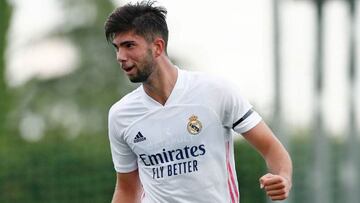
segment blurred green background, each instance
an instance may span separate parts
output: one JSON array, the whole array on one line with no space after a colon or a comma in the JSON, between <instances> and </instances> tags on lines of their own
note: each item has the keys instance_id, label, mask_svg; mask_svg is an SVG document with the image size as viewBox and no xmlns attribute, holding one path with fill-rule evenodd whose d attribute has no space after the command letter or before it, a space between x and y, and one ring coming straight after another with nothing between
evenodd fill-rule
<instances>
[{"instance_id":1,"label":"blurred green background","mask_svg":"<svg viewBox=\"0 0 360 203\"><path fill-rule=\"evenodd\" d=\"M114 3L108 0L65 0L57 1L64 13L63 25L27 43L34 44L48 40L65 39L79 50L75 69L55 77L34 77L19 85L13 85L6 76L9 59L6 49L11 51L10 37L27 37L22 35L9 36L11 23L15 23L14 13L16 8L14 1L0 0L0 202L8 203L19 202L110 202L115 184L115 172L113 168L107 135L107 112L111 105L134 88L119 70L112 48L106 43L103 31L104 20L115 7ZM271 126L290 152L294 166L293 190L287 202L298 203L360 203L359 171L360 165L357 112L358 104L357 98L358 92L357 40L356 1L346 1L349 26L349 30L347 38L349 43L347 64L343 69L347 71L348 95L346 109L348 109L346 131L334 135L324 128L324 115L321 105L325 75L323 31L323 8L326 1L312 1L316 31L314 43L314 83L313 87L314 99L313 119L307 127L288 128L284 114L282 89L281 42L281 24L279 18L282 1L271 1L273 28L273 56L274 68L272 72L274 79L272 115L263 117ZM241 139L237 139L235 148L241 203L261 203L270 202L259 187L258 178L266 173L266 165L257 152ZM96 17L89 21L81 22L79 14L86 16L88 12L94 12ZM173 56L172 60L176 63L186 63Z\"/></svg>"}]
</instances>

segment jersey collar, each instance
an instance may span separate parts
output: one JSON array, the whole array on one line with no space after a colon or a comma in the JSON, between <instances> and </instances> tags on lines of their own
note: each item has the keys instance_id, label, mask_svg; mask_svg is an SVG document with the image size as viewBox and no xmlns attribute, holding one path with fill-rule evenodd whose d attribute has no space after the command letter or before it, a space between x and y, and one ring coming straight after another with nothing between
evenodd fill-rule
<instances>
[{"instance_id":1,"label":"jersey collar","mask_svg":"<svg viewBox=\"0 0 360 203\"><path fill-rule=\"evenodd\" d=\"M140 88L144 96L144 104L149 107L164 107L172 104L176 104L177 100L178 101L181 94L182 92L183 94L184 84L184 78L183 80L184 75L183 70L180 69L176 66L175 66L177 70L178 73L176 82L174 87L169 97L164 105L161 104L152 98L144 91L143 86L142 84L140 87Z\"/></svg>"}]
</instances>

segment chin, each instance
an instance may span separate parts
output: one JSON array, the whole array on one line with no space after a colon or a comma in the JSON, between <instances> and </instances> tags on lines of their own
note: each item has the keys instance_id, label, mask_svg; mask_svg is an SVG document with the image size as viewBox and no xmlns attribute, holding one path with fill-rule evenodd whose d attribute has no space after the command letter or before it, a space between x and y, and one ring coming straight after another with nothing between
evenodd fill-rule
<instances>
[{"instance_id":1,"label":"chin","mask_svg":"<svg viewBox=\"0 0 360 203\"><path fill-rule=\"evenodd\" d=\"M142 83L147 81L149 76L150 75L135 75L137 76L129 77L129 80L133 83Z\"/></svg>"},{"instance_id":2,"label":"chin","mask_svg":"<svg viewBox=\"0 0 360 203\"><path fill-rule=\"evenodd\" d=\"M144 82L136 79L134 79L130 78L130 80L129 78L130 82L135 83L139 83Z\"/></svg>"},{"instance_id":3,"label":"chin","mask_svg":"<svg viewBox=\"0 0 360 203\"><path fill-rule=\"evenodd\" d=\"M145 82L147 78L146 79L138 77L133 77L128 79L133 83L140 83Z\"/></svg>"}]
</instances>

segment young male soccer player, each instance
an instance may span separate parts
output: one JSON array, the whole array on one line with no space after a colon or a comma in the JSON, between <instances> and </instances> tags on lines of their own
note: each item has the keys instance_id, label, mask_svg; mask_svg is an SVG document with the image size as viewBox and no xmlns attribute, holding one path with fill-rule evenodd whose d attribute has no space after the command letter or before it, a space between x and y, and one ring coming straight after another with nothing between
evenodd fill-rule
<instances>
[{"instance_id":1,"label":"young male soccer player","mask_svg":"<svg viewBox=\"0 0 360 203\"><path fill-rule=\"evenodd\" d=\"M260 184L270 198L274 200L282 200L287 198L291 187L292 165L289 155L258 114L246 100L240 95L235 87L223 80L212 76L181 70L170 61L167 55L168 28L165 19L166 9L154 6L153 2L142 2L134 4L128 4L113 11L106 21L105 28L106 38L115 46L117 60L130 81L136 83L143 83L140 87L125 96L111 107L109 114L109 134L112 156L117 176L117 181L113 199L113 203L130 203L134 202L153 203L230 203L239 202L238 185L234 165L233 142L233 131L239 133L262 154L271 172L260 178Z\"/></svg>"}]
</instances>

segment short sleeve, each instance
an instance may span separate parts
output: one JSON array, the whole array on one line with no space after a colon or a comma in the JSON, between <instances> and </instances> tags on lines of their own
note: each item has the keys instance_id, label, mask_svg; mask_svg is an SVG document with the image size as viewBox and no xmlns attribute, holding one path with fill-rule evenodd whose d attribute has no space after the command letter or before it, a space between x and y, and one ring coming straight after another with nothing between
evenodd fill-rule
<instances>
[{"instance_id":1,"label":"short sleeve","mask_svg":"<svg viewBox=\"0 0 360 203\"><path fill-rule=\"evenodd\" d=\"M133 171L138 168L137 167L137 159L136 155L131 149L124 139L122 132L125 130L119 130L123 127L121 124L119 115L116 115L116 112L110 110L109 114L108 125L108 129L110 144L112 158L115 170L120 173L127 173Z\"/></svg>"},{"instance_id":2,"label":"short sleeve","mask_svg":"<svg viewBox=\"0 0 360 203\"><path fill-rule=\"evenodd\" d=\"M252 105L242 96L239 89L234 85L228 82L224 82L223 90L222 95L223 93L222 104L223 111L222 120L224 125L228 127L233 129L236 133L244 133L248 131L257 125L262 119L258 113L254 110Z\"/></svg>"}]
</instances>

